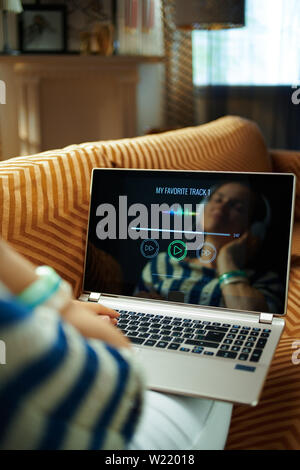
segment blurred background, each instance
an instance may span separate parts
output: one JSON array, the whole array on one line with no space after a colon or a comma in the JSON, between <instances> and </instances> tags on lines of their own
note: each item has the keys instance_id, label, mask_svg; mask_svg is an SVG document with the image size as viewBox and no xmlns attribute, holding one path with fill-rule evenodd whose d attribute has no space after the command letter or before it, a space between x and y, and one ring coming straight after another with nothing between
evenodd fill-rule
<instances>
[{"instance_id":1,"label":"blurred background","mask_svg":"<svg viewBox=\"0 0 300 470\"><path fill-rule=\"evenodd\" d=\"M225 115L237 115L254 120L260 126L269 148L300 149L300 0L96 0L34 1L0 0L0 156L1 160L83 142L124 138L206 123Z\"/></svg>"}]
</instances>

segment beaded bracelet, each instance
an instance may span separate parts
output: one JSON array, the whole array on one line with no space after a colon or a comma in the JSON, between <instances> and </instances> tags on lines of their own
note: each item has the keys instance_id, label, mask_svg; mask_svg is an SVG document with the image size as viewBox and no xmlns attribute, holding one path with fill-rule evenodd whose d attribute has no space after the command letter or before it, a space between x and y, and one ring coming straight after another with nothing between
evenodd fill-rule
<instances>
[{"instance_id":1,"label":"beaded bracelet","mask_svg":"<svg viewBox=\"0 0 300 470\"><path fill-rule=\"evenodd\" d=\"M38 279L30 285L16 297L18 301L32 310L41 305L43 305L57 309L61 309L70 301L72 290L70 285L61 279L61 277L57 274L55 270L48 266L41 266L35 269Z\"/></svg>"}]
</instances>

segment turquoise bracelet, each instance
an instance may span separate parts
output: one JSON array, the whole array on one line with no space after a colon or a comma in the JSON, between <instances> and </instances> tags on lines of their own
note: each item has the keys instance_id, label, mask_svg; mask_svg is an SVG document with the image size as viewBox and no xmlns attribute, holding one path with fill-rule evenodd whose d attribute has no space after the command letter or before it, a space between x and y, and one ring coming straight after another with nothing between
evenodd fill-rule
<instances>
[{"instance_id":1,"label":"turquoise bracelet","mask_svg":"<svg viewBox=\"0 0 300 470\"><path fill-rule=\"evenodd\" d=\"M246 272L241 270L235 270L237 271L232 271L224 273L220 276L219 277L219 284L222 284L225 280L230 278L233 277L241 277L246 278L247 276Z\"/></svg>"},{"instance_id":2,"label":"turquoise bracelet","mask_svg":"<svg viewBox=\"0 0 300 470\"><path fill-rule=\"evenodd\" d=\"M24 305L30 309L34 309L38 306L45 303L50 298L59 290L62 281L61 277L57 274L55 270L48 266L41 266L36 269L36 273L39 278L25 289L22 293L17 296L17 300Z\"/></svg>"}]
</instances>

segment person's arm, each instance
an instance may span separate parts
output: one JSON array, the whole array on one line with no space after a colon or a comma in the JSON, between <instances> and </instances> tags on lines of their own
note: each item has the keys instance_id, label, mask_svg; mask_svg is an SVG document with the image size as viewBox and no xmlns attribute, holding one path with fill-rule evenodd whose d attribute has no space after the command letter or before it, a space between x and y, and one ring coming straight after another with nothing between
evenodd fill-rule
<instances>
[{"instance_id":1,"label":"person's arm","mask_svg":"<svg viewBox=\"0 0 300 470\"><path fill-rule=\"evenodd\" d=\"M143 405L144 385L143 370L129 348L115 348L103 341L85 338L71 325L62 319L57 311L42 307L33 311L26 308L12 296L0 299L0 312L1 338L9 352L6 365L0 367L0 390L1 394L0 411L0 448L13 449L95 449L120 449L124 448L136 429Z\"/></svg>"},{"instance_id":2,"label":"person's arm","mask_svg":"<svg viewBox=\"0 0 300 470\"><path fill-rule=\"evenodd\" d=\"M237 283L235 284L229 284L222 287L222 291L224 300L226 307L238 310L244 310L255 311L268 312L268 306L265 300L263 295L256 289L245 283Z\"/></svg>"},{"instance_id":3,"label":"person's arm","mask_svg":"<svg viewBox=\"0 0 300 470\"><path fill-rule=\"evenodd\" d=\"M222 293L226 307L239 310L259 311L266 312L269 310L268 305L262 293L252 286L245 280L246 282L233 283L226 285L221 285ZM238 271L243 268L246 261L246 257L249 253L253 253L257 252L258 241L247 232L239 239L226 245L221 249L217 259L217 267L219 276L226 273L234 271Z\"/></svg>"},{"instance_id":4,"label":"person's arm","mask_svg":"<svg viewBox=\"0 0 300 470\"><path fill-rule=\"evenodd\" d=\"M0 279L4 285L6 285L12 294L17 295L38 279L38 277L35 272L34 265L16 252L6 243L0 238Z\"/></svg>"},{"instance_id":5,"label":"person's arm","mask_svg":"<svg viewBox=\"0 0 300 470\"><path fill-rule=\"evenodd\" d=\"M112 310L98 304L94 306L87 306L83 303L71 300L61 313L62 317L78 329L83 336L103 340L116 347L129 347L131 342L116 328L112 326L109 322L101 321L99 315L105 315L113 319L117 318L118 314ZM0 281L9 289L12 294L17 295L38 279L38 277L35 271L35 266L16 252L6 243L0 239Z\"/></svg>"}]
</instances>

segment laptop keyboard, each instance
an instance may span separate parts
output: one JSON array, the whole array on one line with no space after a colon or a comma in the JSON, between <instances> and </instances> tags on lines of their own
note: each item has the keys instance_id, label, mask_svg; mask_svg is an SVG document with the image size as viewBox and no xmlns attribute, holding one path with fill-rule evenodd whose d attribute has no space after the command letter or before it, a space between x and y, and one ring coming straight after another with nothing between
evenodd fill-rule
<instances>
[{"instance_id":1,"label":"laptop keyboard","mask_svg":"<svg viewBox=\"0 0 300 470\"><path fill-rule=\"evenodd\" d=\"M242 361L259 362L261 355L271 333L270 329L258 328L254 328L233 324L197 320L122 310L117 310L120 314L117 325L133 344L157 348L198 355L203 355L208 357L213 356Z\"/></svg>"}]
</instances>

